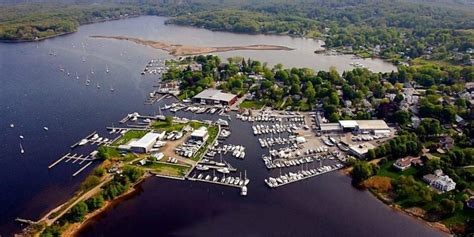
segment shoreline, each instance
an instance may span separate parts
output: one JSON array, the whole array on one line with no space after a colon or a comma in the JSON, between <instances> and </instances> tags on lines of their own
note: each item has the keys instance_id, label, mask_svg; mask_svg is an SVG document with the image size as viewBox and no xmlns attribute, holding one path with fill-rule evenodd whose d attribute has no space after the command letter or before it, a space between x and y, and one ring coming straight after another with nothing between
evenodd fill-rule
<instances>
[{"instance_id":1,"label":"shoreline","mask_svg":"<svg viewBox=\"0 0 474 237\"><path fill-rule=\"evenodd\" d=\"M79 232L90 224L92 224L96 218L100 218L100 215L126 200L133 197L133 195L140 191L138 187L150 177L153 177L153 175L146 173L140 180L133 184L131 188L114 199L106 201L104 205L100 208L86 215L85 216L83 221L79 223L73 223L68 225L63 231L62 235L67 236L76 236Z\"/></svg>"},{"instance_id":2,"label":"shoreline","mask_svg":"<svg viewBox=\"0 0 474 237\"><path fill-rule=\"evenodd\" d=\"M157 49L163 50L167 52L173 56L186 56L208 54L220 52L236 51L243 50L279 50L290 51L295 49L293 49L285 46L275 45L260 44L239 46L226 46L208 47L188 45L179 44L175 44L159 41L150 40L138 38L123 36L112 36L96 35L92 35L91 38L100 39L108 39L129 41L137 44L146 46Z\"/></svg>"},{"instance_id":3,"label":"shoreline","mask_svg":"<svg viewBox=\"0 0 474 237\"><path fill-rule=\"evenodd\" d=\"M375 199L391 209L392 210L401 213L414 219L425 225L440 231L449 235L449 236L453 236L452 230L442 223L438 221L436 222L431 222L425 219L421 216L420 215L416 215L408 210L403 208L400 206L394 203L388 203L387 200L382 199L381 194L375 192L368 188L360 191L367 192L369 192ZM350 177L350 171L352 167L348 167L341 170L342 174ZM355 187L351 185L354 189Z\"/></svg>"}]
</instances>

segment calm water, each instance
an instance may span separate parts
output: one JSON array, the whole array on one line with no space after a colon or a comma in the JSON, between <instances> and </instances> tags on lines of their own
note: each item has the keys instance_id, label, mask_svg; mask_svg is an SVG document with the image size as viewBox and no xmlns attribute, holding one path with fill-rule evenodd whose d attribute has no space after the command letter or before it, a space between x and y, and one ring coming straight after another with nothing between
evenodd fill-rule
<instances>
[{"instance_id":1,"label":"calm water","mask_svg":"<svg viewBox=\"0 0 474 237\"><path fill-rule=\"evenodd\" d=\"M305 66L317 69L326 69L333 65L340 69L350 68L351 56L328 56L316 55L311 52L319 45L315 41L277 36L254 36L212 32L206 30L163 25L164 18L154 17L142 17L133 19L83 26L77 33L36 43L14 44L0 44L0 135L0 204L0 235L9 236L21 227L12 221L17 217L36 219L72 195L91 167L75 178L71 176L80 166L76 164L63 163L50 170L46 167L69 150L69 146L94 130L104 134L103 128L117 121L126 114L135 111L142 113L155 113L156 108L142 104L151 88L154 79L140 77L139 72L150 59L169 57L164 52L121 41L90 39L89 35L99 34L110 35L126 35L178 43L215 46L255 44L260 43L284 45L298 49L292 52L278 51L242 51L219 54L225 57L236 55L255 58L272 64L280 62L288 66ZM256 140L245 131L251 125L233 120L233 133L228 142L247 146L249 152L245 161L229 160L239 168L246 169L251 180L248 197L242 199L236 190L188 182L180 182L154 178L145 182L140 193L132 199L120 204L82 232L84 236L110 236L140 234L144 235L171 234L219 235L226 233L233 235L297 234L304 235L352 235L357 236L378 235L433 236L441 234L408 217L394 212L377 201L368 193L355 190L349 184L349 178L335 173L274 190L266 189L262 179L268 175L260 159L261 150L255 146ZM394 67L380 60L367 60L364 64L378 71L391 71ZM91 81L91 86L85 86L86 74ZM25 154L20 154L20 141L25 149ZM71 76L58 70L63 67ZM107 66L112 71L108 74L104 71ZM58 56L48 55L53 50ZM115 89L114 94L109 91L110 87ZM49 131L43 131L44 126L49 127ZM95 87L100 82L101 90Z\"/></svg>"}]
</instances>

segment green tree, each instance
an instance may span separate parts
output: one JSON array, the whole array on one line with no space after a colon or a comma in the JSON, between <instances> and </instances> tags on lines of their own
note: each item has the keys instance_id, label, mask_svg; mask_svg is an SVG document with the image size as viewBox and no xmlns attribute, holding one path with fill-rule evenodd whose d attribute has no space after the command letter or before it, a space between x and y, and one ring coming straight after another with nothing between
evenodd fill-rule
<instances>
[{"instance_id":1,"label":"green tree","mask_svg":"<svg viewBox=\"0 0 474 237\"><path fill-rule=\"evenodd\" d=\"M66 219L71 222L73 223L76 222L81 222L83 221L85 216L88 212L88 208L87 204L83 201L81 201L76 204L76 205L72 207L66 216Z\"/></svg>"}]
</instances>

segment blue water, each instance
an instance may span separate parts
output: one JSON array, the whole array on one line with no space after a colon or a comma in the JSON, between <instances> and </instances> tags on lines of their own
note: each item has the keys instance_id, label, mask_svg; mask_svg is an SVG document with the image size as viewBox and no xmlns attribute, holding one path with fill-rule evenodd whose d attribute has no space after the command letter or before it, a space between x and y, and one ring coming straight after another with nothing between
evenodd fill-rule
<instances>
[{"instance_id":1,"label":"blue water","mask_svg":"<svg viewBox=\"0 0 474 237\"><path fill-rule=\"evenodd\" d=\"M76 164L62 163L49 170L48 165L69 151L69 146L93 131L105 134L105 126L115 123L128 113L137 111L143 114L155 113L156 108L143 104L154 83L154 78L141 76L140 72L150 59L169 57L165 52L121 41L92 39L87 36L98 34L109 35L125 35L172 42L207 46L242 45L260 43L284 45L298 49L294 51L242 51L218 54L224 57L239 55L291 66L306 66L315 69L327 69L331 64L341 68L349 68L350 56L330 57L310 53L320 44L314 41L278 36L254 36L212 32L206 30L163 25L164 17L141 17L84 26L76 33L35 43L13 44L0 44L0 148L0 235L9 236L22 227L13 221L17 217L36 220L52 208L65 201L77 190L80 182L94 166L88 168L75 178L71 175L82 166ZM250 125L240 121L232 121L233 133L228 142L247 146L248 152L246 161L232 160L232 164L247 171L252 181L249 186L249 197L240 198L237 190L196 183L173 181L155 178L148 179L141 187L142 191L133 198L116 206L81 232L82 236L115 236L175 234L198 235L256 235L381 236L436 236L442 234L409 217L392 211L366 192L357 191L351 187L349 178L337 173L330 174L273 190L266 189L262 180L269 175L260 159L261 151L254 137L245 131ZM394 67L377 59L366 62L376 70L389 71ZM92 82L90 86L85 85L86 74ZM20 154L20 141L25 149L25 154ZM63 67L70 77L58 69ZM58 56L48 55L53 50ZM104 72L107 65L111 73ZM42 130L44 126L49 127L49 131ZM100 82L101 90L95 87ZM76 71L80 79L76 79Z\"/></svg>"}]
</instances>

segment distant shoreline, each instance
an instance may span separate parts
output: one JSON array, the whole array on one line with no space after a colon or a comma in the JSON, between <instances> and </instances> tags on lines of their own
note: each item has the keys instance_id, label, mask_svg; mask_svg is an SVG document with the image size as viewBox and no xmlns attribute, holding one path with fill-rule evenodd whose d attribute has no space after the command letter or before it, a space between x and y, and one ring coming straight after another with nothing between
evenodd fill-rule
<instances>
[{"instance_id":1,"label":"distant shoreline","mask_svg":"<svg viewBox=\"0 0 474 237\"><path fill-rule=\"evenodd\" d=\"M194 46L190 45L174 44L158 41L149 40L138 38L123 36L110 36L94 35L90 38L105 39L110 39L130 41L134 43L143 45L151 47L156 49L160 49L165 51L174 56L187 56L203 54L207 54L219 52L223 52L243 50L279 50L290 51L295 49L284 46L276 45L259 44L255 45L237 46L210 47Z\"/></svg>"}]
</instances>

